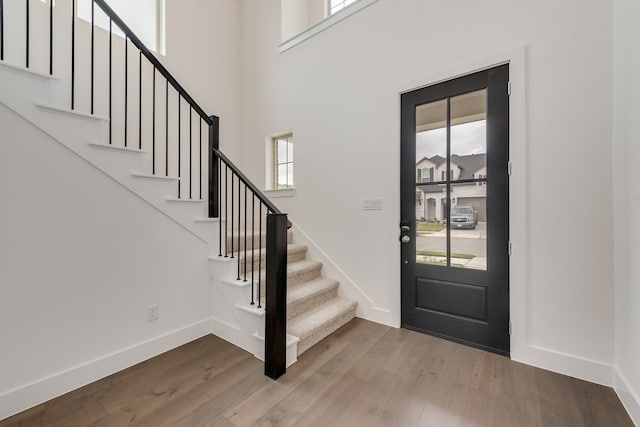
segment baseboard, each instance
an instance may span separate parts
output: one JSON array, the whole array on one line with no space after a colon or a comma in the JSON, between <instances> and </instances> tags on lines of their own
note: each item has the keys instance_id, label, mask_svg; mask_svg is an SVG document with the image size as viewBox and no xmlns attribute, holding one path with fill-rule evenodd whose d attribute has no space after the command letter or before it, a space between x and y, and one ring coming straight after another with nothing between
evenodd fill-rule
<instances>
[{"instance_id":1,"label":"baseboard","mask_svg":"<svg viewBox=\"0 0 640 427\"><path fill-rule=\"evenodd\" d=\"M617 367L614 370L614 388L619 398L636 426L640 426L640 397L630 385L626 378Z\"/></svg>"},{"instance_id":2,"label":"baseboard","mask_svg":"<svg viewBox=\"0 0 640 427\"><path fill-rule=\"evenodd\" d=\"M211 333L210 320L206 319L118 351L55 374L32 383L0 394L0 420L7 418L20 412L93 382L194 340Z\"/></svg>"},{"instance_id":3,"label":"baseboard","mask_svg":"<svg viewBox=\"0 0 640 427\"><path fill-rule=\"evenodd\" d=\"M379 307L363 289L341 269L337 263L307 234L295 223L293 223L294 235L294 239L299 243L306 245L310 258L323 263L323 271L326 276L340 282L339 293L358 302L357 317L361 318L392 327L399 327L399 314L394 313L391 309L383 307Z\"/></svg>"},{"instance_id":4,"label":"baseboard","mask_svg":"<svg viewBox=\"0 0 640 427\"><path fill-rule=\"evenodd\" d=\"M613 387L613 367L605 363L584 358L574 355L564 353L531 345L527 345L520 349L511 348L511 355L512 360L547 370L609 387Z\"/></svg>"}]
</instances>

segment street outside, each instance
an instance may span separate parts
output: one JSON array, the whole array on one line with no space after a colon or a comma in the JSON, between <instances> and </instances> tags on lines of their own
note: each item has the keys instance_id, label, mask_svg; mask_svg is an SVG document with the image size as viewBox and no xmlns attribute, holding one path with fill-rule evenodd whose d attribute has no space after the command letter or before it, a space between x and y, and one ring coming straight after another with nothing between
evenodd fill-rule
<instances>
[{"instance_id":1,"label":"street outside","mask_svg":"<svg viewBox=\"0 0 640 427\"><path fill-rule=\"evenodd\" d=\"M474 229L451 229L451 252L452 256L451 263L452 266L459 267L486 270L486 223L480 221ZM441 253L446 253L446 238L447 234L446 229L435 232L419 232L416 243L417 257L416 261L420 263L435 264L446 264L446 257Z\"/></svg>"}]
</instances>

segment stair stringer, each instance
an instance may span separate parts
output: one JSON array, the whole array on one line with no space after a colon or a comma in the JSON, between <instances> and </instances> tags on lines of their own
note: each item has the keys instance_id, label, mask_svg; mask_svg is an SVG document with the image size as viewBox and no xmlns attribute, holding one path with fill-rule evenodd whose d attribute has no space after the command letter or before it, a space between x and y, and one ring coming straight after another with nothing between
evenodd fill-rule
<instances>
[{"instance_id":1,"label":"stair stringer","mask_svg":"<svg viewBox=\"0 0 640 427\"><path fill-rule=\"evenodd\" d=\"M109 119L53 106L68 103L68 100L56 100L56 86L63 84L58 78L0 61L0 102L93 166L154 207L197 237L209 244L211 255L219 240L219 225L214 221L195 221L206 216L208 203L202 200L177 200L177 177L150 177L151 154L141 150L125 148L121 146L109 146ZM203 194L208 194L204 187Z\"/></svg>"},{"instance_id":2,"label":"stair stringer","mask_svg":"<svg viewBox=\"0 0 640 427\"><path fill-rule=\"evenodd\" d=\"M212 333L251 353L260 360L264 360L265 312L264 306L257 308L257 302L251 306L251 281L236 280L239 257L230 258L213 255L210 259L213 294L213 311L214 315L211 320L211 329ZM287 333L286 366L290 366L297 361L297 348L298 338ZM257 295L254 295L254 301L257 301Z\"/></svg>"}]
</instances>

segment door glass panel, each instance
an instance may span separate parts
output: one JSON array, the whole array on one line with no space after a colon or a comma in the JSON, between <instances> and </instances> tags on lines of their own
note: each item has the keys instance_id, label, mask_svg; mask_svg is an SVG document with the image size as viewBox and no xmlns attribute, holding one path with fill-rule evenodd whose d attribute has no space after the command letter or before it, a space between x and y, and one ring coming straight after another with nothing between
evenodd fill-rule
<instances>
[{"instance_id":1,"label":"door glass panel","mask_svg":"<svg viewBox=\"0 0 640 427\"><path fill-rule=\"evenodd\" d=\"M465 180L486 177L486 89L473 92L451 98L451 160L452 180Z\"/></svg>"},{"instance_id":2,"label":"door glass panel","mask_svg":"<svg viewBox=\"0 0 640 427\"><path fill-rule=\"evenodd\" d=\"M451 256L451 266L455 267L482 270L486 270L487 263L486 238L487 225L486 216L486 182L474 182L472 183L451 184L451 194L452 206L450 216L451 234L450 238Z\"/></svg>"},{"instance_id":3,"label":"door glass panel","mask_svg":"<svg viewBox=\"0 0 640 427\"><path fill-rule=\"evenodd\" d=\"M443 265L447 266L446 251L446 186L435 182L442 181L442 173L446 173L447 134L446 130L447 116L447 99L416 106L416 185L416 262L421 263Z\"/></svg>"}]
</instances>

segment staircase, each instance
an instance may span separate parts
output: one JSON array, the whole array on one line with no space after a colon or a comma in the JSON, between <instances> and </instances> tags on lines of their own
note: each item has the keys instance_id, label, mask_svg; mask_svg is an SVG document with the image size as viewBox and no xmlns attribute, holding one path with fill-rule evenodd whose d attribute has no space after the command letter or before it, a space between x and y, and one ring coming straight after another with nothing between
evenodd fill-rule
<instances>
[{"instance_id":1,"label":"staircase","mask_svg":"<svg viewBox=\"0 0 640 427\"><path fill-rule=\"evenodd\" d=\"M294 231L289 230L287 236L287 265L286 269L287 285L287 366L293 364L301 354L356 316L357 302L339 295L339 282L322 276L322 263L307 258L307 246L295 243ZM227 327L222 319L214 320L213 328L216 334L255 354L260 359L264 359L265 297L264 287L260 287L260 298L258 298L258 276L264 281L266 251L263 243L265 239L258 234L247 233L247 252L245 256L244 249L245 234L234 236L233 240L240 241L239 247L234 243L235 252L230 252L232 242L231 233L227 232L226 246L230 251L225 255L211 255L212 273L224 302L220 305L235 307L235 314L240 330L236 332ZM247 281L243 280L245 260L247 267ZM251 270L255 274L252 281ZM253 286L254 295L250 294ZM250 248L253 240L254 247Z\"/></svg>"},{"instance_id":2,"label":"staircase","mask_svg":"<svg viewBox=\"0 0 640 427\"><path fill-rule=\"evenodd\" d=\"M322 276L322 263L307 259L307 246L293 243L293 231L288 234L287 257L287 333L297 340L297 352L298 356L346 323L355 317L357 305L356 301L338 296L339 282ZM247 262L255 266L264 265L265 251L262 247L255 255L247 254ZM243 264L243 255L239 254L239 262ZM264 303L264 291L261 297L262 306Z\"/></svg>"},{"instance_id":3,"label":"staircase","mask_svg":"<svg viewBox=\"0 0 640 427\"><path fill-rule=\"evenodd\" d=\"M6 58L0 61L0 102L115 181L208 244L211 271L213 308L211 327L213 333L265 359L267 285L280 288L285 284L274 282L267 274L267 244L274 235L266 235L267 217L281 212L218 150L218 118L207 115L103 0L92 0L126 36L125 58L135 61L133 75L139 66L140 78L128 81L129 98L112 96L111 87L118 84L110 74L106 93L107 82L96 82L96 115L94 111L93 63L91 67L91 111L77 111L73 102L84 94L74 89L76 75L57 75L54 64L73 62L75 69L88 70L88 58L72 57L73 48L54 58L54 50L49 51L52 66L47 72L17 65ZM338 282L322 276L322 263L307 259L307 246L296 244L292 231L288 229L286 237L286 325L286 366L291 365L306 350L355 317L357 302L340 296ZM57 10L49 3L51 22L74 8L74 1L58 1ZM51 27L56 40L69 36L69 29L57 24ZM153 84L146 83L142 91L143 70L153 69ZM98 33L96 37L110 42L112 34ZM173 97L171 111L169 88L175 93L177 109ZM138 120L125 120L132 111ZM2 43L11 43L3 32ZM112 53L110 49L107 53L111 65ZM20 18L3 16L4 20Z\"/></svg>"}]
</instances>

